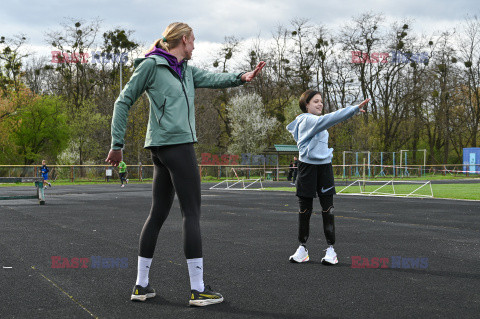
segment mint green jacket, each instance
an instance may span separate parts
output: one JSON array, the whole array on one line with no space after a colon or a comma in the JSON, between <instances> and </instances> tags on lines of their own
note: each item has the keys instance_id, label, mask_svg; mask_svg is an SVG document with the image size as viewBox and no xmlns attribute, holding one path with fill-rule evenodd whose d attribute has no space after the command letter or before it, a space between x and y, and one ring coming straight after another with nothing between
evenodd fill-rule
<instances>
[{"instance_id":1,"label":"mint green jacket","mask_svg":"<svg viewBox=\"0 0 480 319\"><path fill-rule=\"evenodd\" d=\"M195 126L195 111L194 106L195 88L224 88L237 86L243 84L241 77L242 73L237 74L223 73L214 73L197 68L184 63L182 75L183 79L169 66L165 58L156 55L148 58L136 59L134 63L135 71L115 102L111 128L112 142L111 149L119 149L123 147L129 109L141 95L145 91L150 103L149 121L147 129L144 147L159 146L197 142Z\"/></svg>"}]
</instances>

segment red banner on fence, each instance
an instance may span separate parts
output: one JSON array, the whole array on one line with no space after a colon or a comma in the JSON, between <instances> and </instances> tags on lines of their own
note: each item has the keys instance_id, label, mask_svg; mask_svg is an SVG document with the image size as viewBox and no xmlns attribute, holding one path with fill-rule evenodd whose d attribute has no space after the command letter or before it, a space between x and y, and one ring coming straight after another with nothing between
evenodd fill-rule
<instances>
[{"instance_id":1,"label":"red banner on fence","mask_svg":"<svg viewBox=\"0 0 480 319\"><path fill-rule=\"evenodd\" d=\"M202 153L201 155L202 159L201 161L201 165L239 165L237 161L239 159L239 155L235 155L225 154L219 155L208 153Z\"/></svg>"}]
</instances>

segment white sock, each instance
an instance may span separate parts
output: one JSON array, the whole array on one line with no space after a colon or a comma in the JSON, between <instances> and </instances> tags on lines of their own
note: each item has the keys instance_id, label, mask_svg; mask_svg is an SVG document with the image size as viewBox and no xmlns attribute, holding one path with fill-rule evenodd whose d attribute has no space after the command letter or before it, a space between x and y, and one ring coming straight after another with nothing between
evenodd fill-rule
<instances>
[{"instance_id":1,"label":"white sock","mask_svg":"<svg viewBox=\"0 0 480 319\"><path fill-rule=\"evenodd\" d=\"M196 290L200 292L204 292L203 270L203 258L195 258L193 259L187 259L191 288L191 290Z\"/></svg>"},{"instance_id":2,"label":"white sock","mask_svg":"<svg viewBox=\"0 0 480 319\"><path fill-rule=\"evenodd\" d=\"M139 256L138 255L138 259L137 278L136 285L141 285L139 286L145 287L148 285L149 281L149 272L152 261L152 258L147 258Z\"/></svg>"}]
</instances>

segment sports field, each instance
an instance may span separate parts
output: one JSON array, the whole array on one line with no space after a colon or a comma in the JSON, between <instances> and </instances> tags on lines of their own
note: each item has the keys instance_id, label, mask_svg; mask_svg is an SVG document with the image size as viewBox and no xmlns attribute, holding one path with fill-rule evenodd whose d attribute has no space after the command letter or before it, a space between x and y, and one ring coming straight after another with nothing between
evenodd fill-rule
<instances>
[{"instance_id":1,"label":"sports field","mask_svg":"<svg viewBox=\"0 0 480 319\"><path fill-rule=\"evenodd\" d=\"M304 264L292 264L287 259L297 249L297 200L293 192L208 190L211 184L202 184L202 230L205 265L205 282L224 295L225 303L202 308L188 308L189 287L187 266L182 249L181 217L177 199L160 234L150 274L150 281L158 295L144 303L132 303L129 298L136 278L136 261L139 234L149 210L151 198L150 184L130 184L122 190L118 184L105 185L66 185L46 189L46 205L40 206L36 200L0 201L0 275L2 287L0 291L0 318L293 318L352 317L409 318L414 317L477 318L480 311L480 201L378 197L339 195L335 199L338 265L326 267L320 263L326 244L323 234L321 214L312 215L310 239L308 245L311 261ZM0 187L0 193L30 194L32 186ZM316 201L314 207L318 213L320 205Z\"/></svg>"},{"instance_id":2,"label":"sports field","mask_svg":"<svg viewBox=\"0 0 480 319\"><path fill-rule=\"evenodd\" d=\"M369 181L364 187L361 182L352 183L350 182L336 182L337 185L336 190L338 193L351 194L399 196L403 196L407 195L411 197L432 197L440 199L480 200L480 183L471 180L468 184L463 181L454 181L450 182L432 181L431 184L425 184L425 181L419 182L414 182L408 181L404 184L401 182L395 181L393 186L386 181L380 181L373 183ZM265 190L295 192L295 187L289 185L285 187L269 187Z\"/></svg>"}]
</instances>

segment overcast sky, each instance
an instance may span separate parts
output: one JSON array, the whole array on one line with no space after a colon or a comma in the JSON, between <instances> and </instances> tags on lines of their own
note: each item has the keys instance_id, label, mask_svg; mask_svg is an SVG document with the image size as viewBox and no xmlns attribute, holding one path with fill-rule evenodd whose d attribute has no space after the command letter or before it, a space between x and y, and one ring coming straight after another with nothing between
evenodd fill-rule
<instances>
[{"instance_id":1,"label":"overcast sky","mask_svg":"<svg viewBox=\"0 0 480 319\"><path fill-rule=\"evenodd\" d=\"M210 43L221 43L225 36L234 35L238 38L245 39L258 37L268 38L278 25L288 26L292 18L305 18L316 24L323 24L333 30L349 22L352 17L367 12L384 14L388 21L410 19L414 31L430 33L436 30L443 30L461 23L467 15L480 15L480 5L478 0L426 0L422 1L414 0L389 1L383 0L357 0L335 1L307 0L196 0L159 1L133 0L128 1L84 0L75 1L53 0L32 1L10 0L2 3L0 14L0 35L9 37L22 33L27 35L30 44L34 47L46 46L45 35L48 31L61 30L61 23L70 18L88 20L98 18L102 20L102 29L106 30L118 27L135 31L132 39L147 45L157 38L169 23L177 21L186 22L194 29L197 49L193 55L202 58L206 55Z\"/></svg>"}]
</instances>

